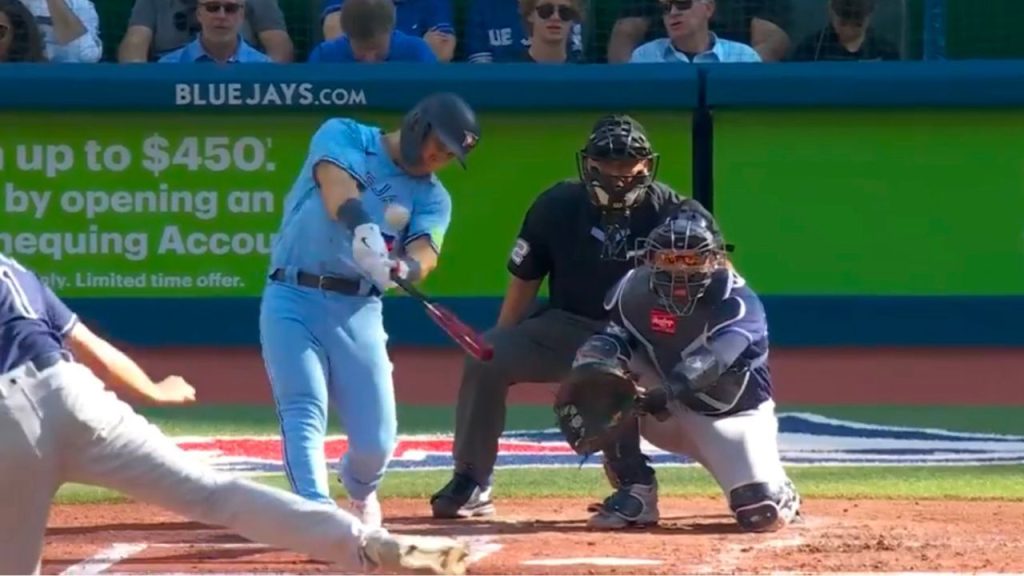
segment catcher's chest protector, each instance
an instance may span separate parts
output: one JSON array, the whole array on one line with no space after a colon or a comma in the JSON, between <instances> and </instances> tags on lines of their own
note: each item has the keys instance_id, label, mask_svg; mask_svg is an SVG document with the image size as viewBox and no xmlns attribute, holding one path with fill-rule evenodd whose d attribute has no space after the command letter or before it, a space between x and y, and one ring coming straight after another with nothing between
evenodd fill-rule
<instances>
[{"instance_id":1,"label":"catcher's chest protector","mask_svg":"<svg viewBox=\"0 0 1024 576\"><path fill-rule=\"evenodd\" d=\"M650 269L638 268L627 280L621 291L618 304L624 325L640 341L649 361L658 368L663 375L668 374L681 358L681 354L696 343L702 342L716 303L722 300L727 282L714 280L689 316L677 316L659 307L657 297L649 288Z\"/></svg>"}]
</instances>

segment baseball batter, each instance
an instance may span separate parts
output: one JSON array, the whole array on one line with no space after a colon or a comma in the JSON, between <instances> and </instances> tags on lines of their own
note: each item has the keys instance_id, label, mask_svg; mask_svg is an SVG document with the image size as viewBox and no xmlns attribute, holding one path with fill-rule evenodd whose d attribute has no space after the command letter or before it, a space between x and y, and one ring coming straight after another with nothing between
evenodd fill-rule
<instances>
[{"instance_id":1,"label":"baseball batter","mask_svg":"<svg viewBox=\"0 0 1024 576\"><path fill-rule=\"evenodd\" d=\"M262 351L280 421L285 465L289 482L296 493L315 502L334 503L329 494L324 447L329 402L335 405L348 436L348 448L340 463L340 478L349 495L351 510L368 525L381 525L381 510L375 493L395 447L397 430L392 373L382 315L382 293L395 286L392 274L414 282L422 280L435 268L451 215L451 199L435 173L455 158L462 164L481 136L474 111L457 95L442 92L426 98L407 114L399 130L389 132L348 119L328 119L313 136L305 164L286 199L283 219L272 252L268 283L263 294L260 317Z\"/></svg>"},{"instance_id":2,"label":"baseball batter","mask_svg":"<svg viewBox=\"0 0 1024 576\"><path fill-rule=\"evenodd\" d=\"M766 316L758 296L727 263L724 240L703 215L687 210L653 230L642 249L642 265L627 273L605 301L611 317L606 327L580 347L572 371L592 370L596 365L615 371L631 372L639 378L641 417L627 420L620 435L602 449L607 471L619 486L588 521L592 528L614 529L659 522L655 474L642 455L634 429L655 446L670 452L688 455L700 462L718 482L740 527L748 531L775 531L796 519L801 501L781 463L777 443L777 422L768 362L768 332ZM569 430L580 421L560 411L562 430ZM584 385L580 395L589 394Z\"/></svg>"},{"instance_id":3,"label":"baseball batter","mask_svg":"<svg viewBox=\"0 0 1024 576\"><path fill-rule=\"evenodd\" d=\"M456 413L454 449L455 470L452 479L431 498L432 514L439 519L489 515L496 512L491 496L491 477L497 456L498 440L504 428L508 387L519 382L556 382L568 371L577 348L608 319L602 303L605 295L634 263L630 251L635 244L682 205L703 212L703 206L656 180L659 159L642 125L629 115L612 114L599 118L577 156L579 180L559 182L538 196L527 212L507 264L511 276L496 327L485 335L494 348L494 357L489 363L466 358ZM545 306L533 307L544 277L549 278L550 296Z\"/></svg>"},{"instance_id":4,"label":"baseball batter","mask_svg":"<svg viewBox=\"0 0 1024 576\"><path fill-rule=\"evenodd\" d=\"M195 401L195 389L175 375L155 384L133 360L91 331L33 272L0 253L0 479L0 574L38 574L47 520L52 499L64 481L104 486L204 523L225 526L254 541L292 550L353 570L424 570L439 574L464 574L468 550L455 540L438 538L429 540L391 535L381 528L371 528L335 506L312 502L292 494L221 473L200 464L103 386L131 391L160 404L179 404Z\"/></svg>"}]
</instances>

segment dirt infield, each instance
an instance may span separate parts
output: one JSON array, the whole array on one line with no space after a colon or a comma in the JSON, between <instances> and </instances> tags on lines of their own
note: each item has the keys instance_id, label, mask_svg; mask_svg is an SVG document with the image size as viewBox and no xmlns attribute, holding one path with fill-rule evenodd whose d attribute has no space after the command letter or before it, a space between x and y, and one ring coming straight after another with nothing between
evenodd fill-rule
<instances>
[{"instance_id":1,"label":"dirt infield","mask_svg":"<svg viewBox=\"0 0 1024 576\"><path fill-rule=\"evenodd\" d=\"M764 535L739 534L720 499L668 499L661 502L663 521L659 528L613 533L592 532L585 528L585 500L499 500L499 516L489 520L442 522L429 520L425 501L385 500L386 525L395 532L451 535L471 540L475 548L471 574L743 574L925 572L1024 572L1024 504L995 502L822 500L805 503L806 521L777 534ZM218 529L189 522L152 507L133 504L64 506L53 509L47 537L43 570L45 574L201 573L242 574L288 573L297 574L337 573L336 567L310 562L291 554L256 545Z\"/></svg>"}]
</instances>

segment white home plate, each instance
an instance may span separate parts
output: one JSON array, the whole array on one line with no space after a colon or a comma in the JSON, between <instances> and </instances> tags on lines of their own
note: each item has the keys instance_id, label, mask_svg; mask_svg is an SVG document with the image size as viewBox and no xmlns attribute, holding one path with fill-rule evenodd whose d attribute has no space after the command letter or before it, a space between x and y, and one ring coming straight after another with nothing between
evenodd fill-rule
<instances>
[{"instance_id":1,"label":"white home plate","mask_svg":"<svg viewBox=\"0 0 1024 576\"><path fill-rule=\"evenodd\" d=\"M635 558L595 557L585 557L581 558L571 558L539 559L522 561L521 564L532 566L562 566L583 565L606 566L642 566L657 565L663 563L659 560L654 560Z\"/></svg>"}]
</instances>

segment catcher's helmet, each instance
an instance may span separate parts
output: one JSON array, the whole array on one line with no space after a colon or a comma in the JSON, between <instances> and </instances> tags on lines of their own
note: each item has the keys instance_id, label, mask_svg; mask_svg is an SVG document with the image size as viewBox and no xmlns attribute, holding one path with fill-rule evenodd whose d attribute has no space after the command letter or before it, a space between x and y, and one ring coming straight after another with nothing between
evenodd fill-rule
<instances>
[{"instance_id":1,"label":"catcher's helmet","mask_svg":"<svg viewBox=\"0 0 1024 576\"><path fill-rule=\"evenodd\" d=\"M421 163L423 145L431 131L453 153L464 168L467 155L476 145L480 138L481 130L474 111L460 96L452 93L435 93L421 100L404 118L401 127L400 151L402 162L413 167Z\"/></svg>"},{"instance_id":2,"label":"catcher's helmet","mask_svg":"<svg viewBox=\"0 0 1024 576\"><path fill-rule=\"evenodd\" d=\"M580 179L586 186L592 202L604 211L627 211L638 203L644 193L656 177L660 157L654 151L642 125L629 115L611 114L603 117L595 124L584 148L577 153L577 166ZM605 173L599 164L588 162L589 159L597 162L614 161L626 161L649 160L649 166L642 172L632 175L620 175Z\"/></svg>"},{"instance_id":3,"label":"catcher's helmet","mask_svg":"<svg viewBox=\"0 0 1024 576\"><path fill-rule=\"evenodd\" d=\"M711 283L714 272L727 266L727 247L716 225L703 215L691 210L684 210L655 228L648 237L639 242L638 257L651 269L650 288L657 295L660 306L677 315L687 315L692 312L697 302Z\"/></svg>"}]
</instances>

